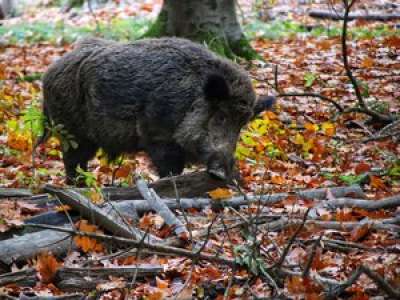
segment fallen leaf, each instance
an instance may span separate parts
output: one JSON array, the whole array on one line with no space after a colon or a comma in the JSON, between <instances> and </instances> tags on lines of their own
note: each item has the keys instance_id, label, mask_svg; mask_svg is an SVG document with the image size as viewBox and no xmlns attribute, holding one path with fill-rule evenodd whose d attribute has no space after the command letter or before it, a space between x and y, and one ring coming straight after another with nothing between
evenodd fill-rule
<instances>
[{"instance_id":1,"label":"fallen leaf","mask_svg":"<svg viewBox=\"0 0 400 300\"><path fill-rule=\"evenodd\" d=\"M39 275L41 282L47 284L52 282L57 271L61 265L54 256L50 253L42 253L38 255L37 261L36 268L39 274Z\"/></svg>"},{"instance_id":2,"label":"fallen leaf","mask_svg":"<svg viewBox=\"0 0 400 300\"><path fill-rule=\"evenodd\" d=\"M233 195L232 191L228 189L224 188L218 188L212 191L208 192L208 195L214 200L219 200L231 198Z\"/></svg>"}]
</instances>

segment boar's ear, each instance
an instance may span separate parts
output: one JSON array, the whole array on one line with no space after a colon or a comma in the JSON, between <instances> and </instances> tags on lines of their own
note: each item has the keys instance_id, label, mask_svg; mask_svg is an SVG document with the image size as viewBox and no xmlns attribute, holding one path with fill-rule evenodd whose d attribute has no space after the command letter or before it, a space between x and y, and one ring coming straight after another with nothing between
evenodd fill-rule
<instances>
[{"instance_id":1,"label":"boar's ear","mask_svg":"<svg viewBox=\"0 0 400 300\"><path fill-rule=\"evenodd\" d=\"M273 96L260 96L258 99L253 111L253 115L255 116L262 112L267 110L271 110L271 109L276 102L276 98Z\"/></svg>"},{"instance_id":2,"label":"boar's ear","mask_svg":"<svg viewBox=\"0 0 400 300\"><path fill-rule=\"evenodd\" d=\"M230 89L226 80L224 77L218 74L210 74L207 79L204 87L204 91L206 100L210 101L214 101L223 100L229 97L230 95Z\"/></svg>"}]
</instances>

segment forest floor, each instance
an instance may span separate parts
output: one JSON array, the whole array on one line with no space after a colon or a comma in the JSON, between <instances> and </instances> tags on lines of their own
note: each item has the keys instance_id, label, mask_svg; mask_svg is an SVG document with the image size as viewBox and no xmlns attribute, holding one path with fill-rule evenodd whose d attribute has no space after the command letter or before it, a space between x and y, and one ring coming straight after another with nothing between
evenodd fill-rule
<instances>
[{"instance_id":1,"label":"forest floor","mask_svg":"<svg viewBox=\"0 0 400 300\"><path fill-rule=\"evenodd\" d=\"M360 185L365 195L364 199L373 202L400 194L400 158L399 127L396 135L375 140L376 135L386 124L370 121L370 117L361 113L341 113L338 108L348 109L357 105L354 89L343 67L341 33L342 22L309 18L306 13L311 9L328 9L328 5L302 4L297 1L278 1L266 14L263 7L248 1L240 1L239 16L253 46L263 59L251 62L240 62L251 74L257 94L280 95L274 112L265 112L243 130L236 151L237 163L243 179L243 190L247 193L258 192L267 193L290 192L314 188L327 188L326 200L335 200L328 187ZM72 48L76 38L93 34L123 40L139 37L148 27L149 21L157 15L162 1L135 1L129 6L113 4L104 8L74 10L63 15L57 7L28 7L22 16L3 22L0 31L0 188L29 188L36 191L45 184L64 186L64 174L59 141L54 136L33 155L32 146L41 133L41 76L52 62ZM387 209L370 210L360 207L320 207L317 200L305 200L291 195L269 207L250 206L237 210L225 208L222 212L227 222L253 218L255 214L301 220L309 208L315 209L312 217L322 222L343 224L353 222L352 228L306 225L290 244L285 267L304 266L312 256L311 276L285 275L278 291L290 299L324 299L324 283L315 279L319 276L340 282L347 279L361 265L369 267L383 278L386 283L400 290L400 205ZM244 263L237 269L205 261L196 263L184 257L167 257L156 254L118 258L108 257L109 249L105 246L82 248L77 249L60 258L48 254L11 266L12 272L34 266L38 271L38 282L30 288L22 288L12 284L0 286L0 293L15 297L22 291L43 295L63 295L64 291L52 283L52 274L61 266L83 266L89 259L98 260L98 266L127 266L143 263L161 265L166 271L155 277L146 277L131 281L125 278L109 276L109 281L97 287L96 295L102 299L121 299L128 296L149 299L173 298L180 291L176 299L190 299L189 294L201 299L223 299L226 287L230 286L225 299L244 299L254 297L270 297L274 290L266 275L254 270ZM358 20L349 23L348 55L353 74L357 79L365 101L382 114L400 114L400 36L398 20L384 23ZM149 180L158 179L146 154L130 155L110 164L100 151L90 165L90 172L81 173L94 189L112 184L130 188L139 173ZM254 244L251 230L232 229L208 236L203 251L236 259ZM0 244L8 232L24 220L50 209L27 204L11 199L0 199ZM289 226L277 231L257 231L255 237L261 248L260 259L275 262L296 231L296 226ZM378 299L386 293L381 285L364 274L341 295L341 299ZM187 211L193 233L209 226L221 224L221 212L207 207ZM162 239L175 235L158 214L149 212L140 217L137 225ZM353 10L361 12L399 13L400 7L385 1L363 1ZM210 194L215 201L238 192L221 190ZM341 241L344 247L326 246L328 240ZM286 96L282 94L318 94L324 97ZM377 227L373 224L388 224L386 220L392 220L391 227ZM192 166L187 172L195 171L199 166ZM267 24L263 20L277 17ZM327 97L339 105L334 106Z\"/></svg>"}]
</instances>

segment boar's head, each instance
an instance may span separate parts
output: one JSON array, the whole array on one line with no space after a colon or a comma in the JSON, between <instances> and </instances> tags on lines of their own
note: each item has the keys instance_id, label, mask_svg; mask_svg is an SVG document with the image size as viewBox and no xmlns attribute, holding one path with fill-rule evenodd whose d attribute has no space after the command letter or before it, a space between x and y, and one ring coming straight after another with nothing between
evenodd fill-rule
<instances>
[{"instance_id":1,"label":"boar's head","mask_svg":"<svg viewBox=\"0 0 400 300\"><path fill-rule=\"evenodd\" d=\"M184 140L183 147L187 152L192 161L204 163L207 167L207 171L212 175L224 180L230 181L234 173L234 154L241 128L245 126L255 115L264 110L271 108L275 101L275 97L266 97L257 101L251 82L247 75L238 76L231 79L225 74L210 74L205 81L203 89L204 94L202 98L194 102L190 111L185 118L178 135L178 139Z\"/></svg>"}]
</instances>

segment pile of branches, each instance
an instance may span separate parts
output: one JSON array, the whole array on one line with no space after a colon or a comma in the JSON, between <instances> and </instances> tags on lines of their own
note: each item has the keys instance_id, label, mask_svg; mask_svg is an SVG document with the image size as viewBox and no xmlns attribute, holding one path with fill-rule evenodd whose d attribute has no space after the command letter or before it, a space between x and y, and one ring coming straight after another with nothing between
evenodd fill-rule
<instances>
[{"instance_id":1,"label":"pile of branches","mask_svg":"<svg viewBox=\"0 0 400 300\"><path fill-rule=\"evenodd\" d=\"M45 190L52 195L30 195L28 190L0 189L0 197L28 197L28 202L40 205L62 204L72 209L61 212L47 212L28 219L19 229L15 229L0 241L0 287L11 284L24 287L34 287L38 282L37 270L32 268L10 273L12 264L25 262L37 256L45 249L58 256L64 256L74 245L74 237L79 236L95 239L107 245L112 253L100 259L123 257L129 255L139 256L156 254L171 257L183 257L190 261L193 267L203 261L232 270L225 292L226 297L235 279L236 272L244 268L253 279L260 278L268 284L274 299L284 299L283 282L289 275L310 280L323 287L324 299L337 299L364 274L372 280L381 292L397 300L400 296L400 290L395 288L381 275L361 263L346 280L340 281L312 270L312 264L318 249L328 249L347 253L351 251L376 251L359 243L329 238L322 234L316 239L304 240L299 237L303 230L309 226L330 230L351 231L367 226L370 231L388 231L398 235L400 231L400 217L375 220L363 220L359 222L342 222L321 220L318 209L358 208L370 211L382 209L394 209L400 207L400 195L376 201L367 200L360 186L337 187L305 190L289 193L250 195L242 193L231 198L217 201L203 196L203 192L216 182L203 171L161 180L150 185L141 179L137 181L136 188L106 188L101 191L107 200L103 205L95 205L86 197L81 189L71 189L46 186ZM80 299L85 295L81 292L95 289L97 285L106 282L110 275L130 279L131 286L142 277L156 276L164 271L161 265L137 265L121 268L92 266L89 262L79 267L60 267L53 279L53 284L62 291L68 293L61 297ZM151 211L157 213L174 232L173 237L161 238L136 227L141 215ZM282 214L271 214L269 208L289 197L307 201L313 201L313 205L299 217L292 217ZM199 209L210 208L213 212L213 216L207 227L193 230L188 209ZM217 254L206 247L212 236L227 235L233 250ZM309 251L306 263L297 265L287 263L287 258L295 244L308 247ZM84 232L76 228L75 220L85 218L107 233ZM267 237L270 232L281 232L289 228L294 229L282 249L276 242ZM237 228L245 229L249 237L245 245L237 247L230 237ZM265 242L268 238L275 251L275 255L265 249ZM200 193L196 196L190 186L197 186ZM226 212L232 212L238 217L228 218ZM190 274L184 286L190 282ZM388 248L383 251L395 251Z\"/></svg>"}]
</instances>

